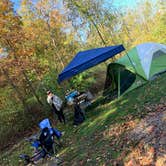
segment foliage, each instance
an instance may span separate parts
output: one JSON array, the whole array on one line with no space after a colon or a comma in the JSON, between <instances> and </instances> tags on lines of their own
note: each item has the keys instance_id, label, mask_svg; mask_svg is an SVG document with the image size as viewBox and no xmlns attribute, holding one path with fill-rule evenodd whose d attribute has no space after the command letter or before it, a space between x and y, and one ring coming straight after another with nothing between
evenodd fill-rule
<instances>
[{"instance_id":1,"label":"foliage","mask_svg":"<svg viewBox=\"0 0 166 166\"><path fill-rule=\"evenodd\" d=\"M21 131L26 128L28 124L34 124L28 119L34 116L35 105L40 110L43 117L48 109L46 102L46 91L50 89L63 98L66 90L71 87L81 90L85 90L94 87L94 83L98 82L96 78L103 79L103 70L95 71L87 71L75 77L61 85L58 85L57 80L58 75L78 51L98 47L109 45L123 44L127 50L136 45L145 42L156 42L166 44L166 14L165 1L158 0L155 4L148 0L142 0L140 4L137 4L137 8L131 9L125 12L113 7L112 0L108 5L108 1L90 0L77 1L71 0L67 0L62 3L56 0L39 0L34 2L30 0L22 0L19 11L14 12L13 5L10 0L0 0L0 54L6 53L7 56L0 57L0 107L1 119L3 120L2 129L0 135L8 128L14 126L16 135ZM12 134L11 128L3 137L7 144ZM24 119L23 117L26 111L32 111L28 117ZM21 123L23 120L28 123ZM98 92L96 87L95 93ZM105 67L101 66L102 70ZM22 119L20 123L19 118Z\"/></svg>"},{"instance_id":2,"label":"foliage","mask_svg":"<svg viewBox=\"0 0 166 166\"><path fill-rule=\"evenodd\" d=\"M91 87L95 82L95 78L93 77L91 76L93 76L92 72L85 71L87 72L84 72L76 76L70 81L71 87L71 88L76 89L80 91L85 91Z\"/></svg>"},{"instance_id":3,"label":"foliage","mask_svg":"<svg viewBox=\"0 0 166 166\"><path fill-rule=\"evenodd\" d=\"M131 144L130 140L127 141L125 133L127 132L146 115L150 112L153 113L157 111L153 105L161 106L165 99L165 86L166 74L162 74L158 79L148 83L144 86L134 90L131 92L114 101L105 100L104 98L100 97L86 110L86 121L82 124L76 128L73 128L71 119L67 126L63 126L59 125L59 129L65 131L65 135L63 137L63 141L64 147L59 153L60 157L63 157L63 165L78 165L78 163L81 165L97 165L102 164L110 165L110 163L120 164L123 165L126 159L128 153L135 147L134 143ZM2 165L6 165L7 162L17 165L18 161L16 155L21 152L19 151L29 153L28 144L27 146L23 140L21 144L13 148L13 150L3 154L1 157Z\"/></svg>"}]
</instances>

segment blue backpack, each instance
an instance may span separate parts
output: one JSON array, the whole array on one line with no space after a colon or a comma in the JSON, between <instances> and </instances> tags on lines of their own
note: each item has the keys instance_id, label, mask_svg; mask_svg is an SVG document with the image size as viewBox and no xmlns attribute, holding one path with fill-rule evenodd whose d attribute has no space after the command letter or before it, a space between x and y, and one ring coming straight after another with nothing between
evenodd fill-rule
<instances>
[{"instance_id":1,"label":"blue backpack","mask_svg":"<svg viewBox=\"0 0 166 166\"><path fill-rule=\"evenodd\" d=\"M39 127L42 129L46 127L48 127L51 135L55 135L58 139L62 136L62 134L58 129L52 128L48 118L47 118L43 120L39 123Z\"/></svg>"}]
</instances>

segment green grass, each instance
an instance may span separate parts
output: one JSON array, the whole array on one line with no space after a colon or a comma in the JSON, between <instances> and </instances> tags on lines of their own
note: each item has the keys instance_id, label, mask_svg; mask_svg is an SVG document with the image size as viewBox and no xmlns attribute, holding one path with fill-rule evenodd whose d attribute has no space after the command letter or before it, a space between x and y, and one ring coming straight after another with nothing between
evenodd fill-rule
<instances>
[{"instance_id":1,"label":"green grass","mask_svg":"<svg viewBox=\"0 0 166 166\"><path fill-rule=\"evenodd\" d=\"M17 166L22 164L23 163L19 160L19 156L21 153L25 153L30 155L32 150L32 148L30 148L29 144L23 140L21 141L10 149L8 149L5 153L4 151L0 157L0 165L5 166L5 165L8 166Z\"/></svg>"},{"instance_id":2,"label":"green grass","mask_svg":"<svg viewBox=\"0 0 166 166\"><path fill-rule=\"evenodd\" d=\"M74 129L69 133L65 136L71 141L68 146L60 153L63 157L65 161L66 165L76 165L80 163L83 165L99 165L106 164L108 165L113 164L113 160L118 158L122 151L120 146L123 144L123 137L124 133L122 131L118 141L116 136L111 137L106 135L104 137L103 133L110 129L122 124L128 120L128 116L131 116L133 120L139 121L142 117L146 115L147 113L144 106L153 104L158 103L163 99L164 101L166 85L165 83L166 79L166 74L161 76L161 77L154 81L150 82L144 86L137 89L125 95L120 98L110 102L101 97L96 100L91 107L88 108L87 113L87 118L85 122L76 129ZM109 145L116 140L117 140L114 145Z\"/></svg>"},{"instance_id":3,"label":"green grass","mask_svg":"<svg viewBox=\"0 0 166 166\"><path fill-rule=\"evenodd\" d=\"M115 165L116 162L123 164L125 157L123 159L119 160L123 153L127 154L127 152L131 150L130 147L132 145L127 145L124 140L125 130L119 131L117 130L119 134L117 136L116 133L112 135L108 132L114 130L131 120L137 122L149 112L147 110L144 105L148 106L159 103L166 98L165 94L166 84L166 74L164 74L157 79L149 83L111 102L100 96L86 111L86 121L77 128L73 128L71 120L65 127L60 125L56 127L66 132L63 137L64 147L58 154L63 158L64 162L63 164L67 166L70 165L74 166L77 165L85 165L89 166L96 165ZM1 155L1 165L19 165L18 160L18 154L22 153L23 151L29 153L30 151L29 145L25 144L23 140L22 144L11 151L6 152Z\"/></svg>"}]
</instances>

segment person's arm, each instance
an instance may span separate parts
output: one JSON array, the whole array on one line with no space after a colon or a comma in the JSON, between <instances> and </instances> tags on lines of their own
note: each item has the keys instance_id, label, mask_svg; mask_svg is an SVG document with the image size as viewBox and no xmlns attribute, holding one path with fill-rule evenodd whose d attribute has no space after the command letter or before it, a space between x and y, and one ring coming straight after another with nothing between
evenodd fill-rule
<instances>
[{"instance_id":1,"label":"person's arm","mask_svg":"<svg viewBox=\"0 0 166 166\"><path fill-rule=\"evenodd\" d=\"M42 132L40 136L39 137L39 141L42 148L44 142L43 141L44 137Z\"/></svg>"},{"instance_id":2,"label":"person's arm","mask_svg":"<svg viewBox=\"0 0 166 166\"><path fill-rule=\"evenodd\" d=\"M62 133L58 130L56 128L52 128L53 130L54 137L55 135L58 140L59 140L62 135Z\"/></svg>"},{"instance_id":3,"label":"person's arm","mask_svg":"<svg viewBox=\"0 0 166 166\"><path fill-rule=\"evenodd\" d=\"M50 104L49 102L49 98L47 98L47 103Z\"/></svg>"},{"instance_id":4,"label":"person's arm","mask_svg":"<svg viewBox=\"0 0 166 166\"><path fill-rule=\"evenodd\" d=\"M47 97L47 100L48 104L52 105L52 101L53 103L52 98L53 97L48 96L50 97Z\"/></svg>"}]
</instances>

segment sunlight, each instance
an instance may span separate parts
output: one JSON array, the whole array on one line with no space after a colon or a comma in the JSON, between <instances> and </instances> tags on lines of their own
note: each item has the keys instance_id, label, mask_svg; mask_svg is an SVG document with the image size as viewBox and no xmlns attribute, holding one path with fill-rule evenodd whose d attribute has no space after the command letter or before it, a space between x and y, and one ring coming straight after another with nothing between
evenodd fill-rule
<instances>
[{"instance_id":1,"label":"sunlight","mask_svg":"<svg viewBox=\"0 0 166 166\"><path fill-rule=\"evenodd\" d=\"M103 120L104 122L106 118L116 111L115 107L114 109L112 109L108 111L102 115L97 117L97 119L96 117L94 121L93 119L93 121L89 123L88 127L93 127L91 126L97 125L97 126L103 122Z\"/></svg>"}]
</instances>

